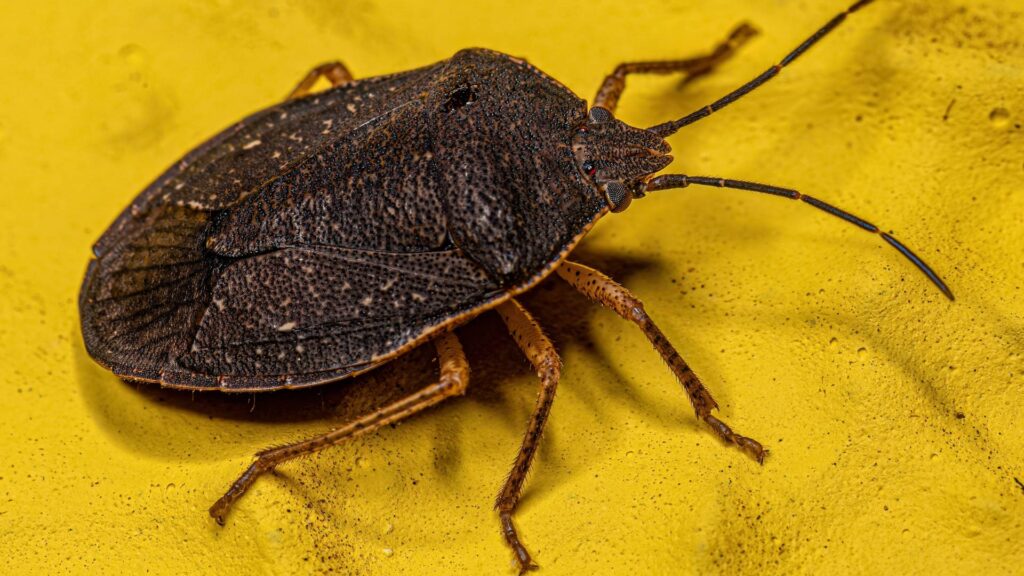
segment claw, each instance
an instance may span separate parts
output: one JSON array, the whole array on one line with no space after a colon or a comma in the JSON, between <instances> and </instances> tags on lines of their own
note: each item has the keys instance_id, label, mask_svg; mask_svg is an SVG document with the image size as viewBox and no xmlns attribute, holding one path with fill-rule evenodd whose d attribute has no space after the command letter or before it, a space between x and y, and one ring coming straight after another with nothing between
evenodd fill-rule
<instances>
[{"instance_id":1,"label":"claw","mask_svg":"<svg viewBox=\"0 0 1024 576\"><path fill-rule=\"evenodd\" d=\"M751 438L734 433L730 427L714 416L707 414L704 419L724 441L734 444L742 450L754 458L759 464L763 464L764 457L768 453L759 442Z\"/></svg>"},{"instance_id":2,"label":"claw","mask_svg":"<svg viewBox=\"0 0 1024 576\"><path fill-rule=\"evenodd\" d=\"M520 562L519 576L522 576L528 572L533 571L539 570L539 566L531 560L528 560L526 564L523 564L517 553L517 561Z\"/></svg>"},{"instance_id":3,"label":"claw","mask_svg":"<svg viewBox=\"0 0 1024 576\"><path fill-rule=\"evenodd\" d=\"M734 438L734 442L743 450L752 456L758 463L763 465L764 458L767 452L760 443L753 439L735 434Z\"/></svg>"},{"instance_id":4,"label":"claw","mask_svg":"<svg viewBox=\"0 0 1024 576\"><path fill-rule=\"evenodd\" d=\"M226 518L227 508L222 502L223 499L217 501L214 505L210 507L209 512L210 516L214 519L219 526L224 526Z\"/></svg>"}]
</instances>

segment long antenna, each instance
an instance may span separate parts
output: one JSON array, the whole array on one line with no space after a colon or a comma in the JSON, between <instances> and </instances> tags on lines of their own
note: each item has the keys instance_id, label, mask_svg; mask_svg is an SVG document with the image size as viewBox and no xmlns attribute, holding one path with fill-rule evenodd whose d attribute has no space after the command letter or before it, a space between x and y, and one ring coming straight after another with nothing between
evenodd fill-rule
<instances>
[{"instance_id":1,"label":"long antenna","mask_svg":"<svg viewBox=\"0 0 1024 576\"><path fill-rule=\"evenodd\" d=\"M751 191L783 197L793 200L801 200L812 206L836 216L865 230L879 235L909 260L937 286L947 298L954 301L954 295L943 281L924 261L908 248L889 234L880 230L877 226L841 209L818 199L791 189L752 182L709 177L694 177L678 174L656 176L648 182L645 192L675 188L685 188L691 184Z\"/></svg>"},{"instance_id":2,"label":"long antenna","mask_svg":"<svg viewBox=\"0 0 1024 576\"><path fill-rule=\"evenodd\" d=\"M801 44L778 63L747 83L711 104L679 119L663 123L647 129L663 138L673 134L681 128L708 116L742 97L765 83L772 78L845 20L847 16L870 4L874 0L859 0L843 12L838 14Z\"/></svg>"}]
</instances>

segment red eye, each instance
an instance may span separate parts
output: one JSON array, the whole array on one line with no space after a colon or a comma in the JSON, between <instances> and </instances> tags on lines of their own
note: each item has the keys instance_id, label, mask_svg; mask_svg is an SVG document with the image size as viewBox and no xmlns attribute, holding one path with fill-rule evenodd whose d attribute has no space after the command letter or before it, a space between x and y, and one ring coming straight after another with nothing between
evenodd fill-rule
<instances>
[{"instance_id":1,"label":"red eye","mask_svg":"<svg viewBox=\"0 0 1024 576\"><path fill-rule=\"evenodd\" d=\"M585 173L589 176L593 176L596 172L596 168L591 161L587 160L582 163L582 168Z\"/></svg>"}]
</instances>

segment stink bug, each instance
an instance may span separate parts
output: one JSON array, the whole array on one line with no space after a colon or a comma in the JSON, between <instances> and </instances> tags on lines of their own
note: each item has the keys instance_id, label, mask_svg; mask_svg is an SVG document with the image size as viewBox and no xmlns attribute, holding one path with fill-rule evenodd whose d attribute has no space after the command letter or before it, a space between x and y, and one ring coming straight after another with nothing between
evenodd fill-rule
<instances>
[{"instance_id":1,"label":"stink bug","mask_svg":"<svg viewBox=\"0 0 1024 576\"><path fill-rule=\"evenodd\" d=\"M513 516L551 406L562 366L553 346L515 297L554 272L584 294L638 325L682 384L700 420L724 440L762 461L766 451L759 442L737 433L713 414L717 403L630 292L596 270L566 259L597 219L655 191L697 185L753 191L799 200L880 236L913 263L951 300L953 295L932 269L900 242L871 223L797 190L722 178L658 173L672 162L666 138L685 126L712 114L765 83L870 0L861 0L834 18L779 62L745 85L689 115L645 129L628 125L612 116L630 73L702 75L731 56L755 31L743 24L708 55L689 59L621 64L604 80L591 107L564 86L521 59L482 49L465 50L444 61L407 72L355 81L340 62L312 69L284 102L247 117L186 155L140 194L97 242L80 294L81 326L90 356L123 378L180 389L255 392L314 386L359 375L429 341L437 350L441 373L438 382L318 437L263 451L209 511L218 523L259 476L284 462L404 418L466 390L470 372L454 329L490 308L498 311L543 384L520 450L496 503L503 535L523 571L535 566L516 532ZM320 77L334 85L322 93L309 93Z\"/></svg>"}]
</instances>

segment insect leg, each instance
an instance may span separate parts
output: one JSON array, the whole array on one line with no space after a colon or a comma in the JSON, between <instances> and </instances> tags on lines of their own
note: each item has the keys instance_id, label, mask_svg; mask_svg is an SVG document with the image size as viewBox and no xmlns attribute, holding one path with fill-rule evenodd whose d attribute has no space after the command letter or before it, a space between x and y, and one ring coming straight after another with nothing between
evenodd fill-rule
<instances>
[{"instance_id":1,"label":"insect leg","mask_svg":"<svg viewBox=\"0 0 1024 576\"><path fill-rule=\"evenodd\" d=\"M747 23L742 23L731 32L726 40L717 45L709 54L695 58L660 61L644 61L619 64L612 73L606 76L594 99L593 105L602 107L611 112L615 111L619 99L625 87L626 75L634 73L645 73L664 74L682 72L688 74L684 82L708 73L732 56L741 45L757 34L757 30Z\"/></svg>"},{"instance_id":2,"label":"insect leg","mask_svg":"<svg viewBox=\"0 0 1024 576\"><path fill-rule=\"evenodd\" d=\"M647 314L640 300L625 288L599 271L574 262L563 261L556 270L557 274L580 292L639 326L683 386L695 410L697 417L706 422L724 441L734 444L755 458L758 462L762 462L766 451L756 440L737 434L726 424L710 413L719 406L694 373Z\"/></svg>"},{"instance_id":3,"label":"insect leg","mask_svg":"<svg viewBox=\"0 0 1024 576\"><path fill-rule=\"evenodd\" d=\"M433 340L438 353L440 369L440 377L438 382L376 411L322 435L291 444L262 451L256 454L256 459L209 510L211 516L222 526L230 508L260 476L288 460L315 452L353 437L371 432L381 427L403 419L440 402L448 397L464 394L469 380L469 367L458 339L453 333L446 333Z\"/></svg>"},{"instance_id":4,"label":"insect leg","mask_svg":"<svg viewBox=\"0 0 1024 576\"><path fill-rule=\"evenodd\" d=\"M522 444L511 471L496 501L496 508L499 512L503 535L514 552L522 573L535 567L528 552L520 542L512 519L512 515L519 501L522 489L533 458L539 446L544 427L552 405L560 374L561 361L553 345L530 314L515 300L510 300L496 308L517 344L533 366L541 380L541 389Z\"/></svg>"},{"instance_id":5,"label":"insect leg","mask_svg":"<svg viewBox=\"0 0 1024 576\"><path fill-rule=\"evenodd\" d=\"M309 94L312 88L318 80L322 77L328 80L333 87L353 80L353 76L344 64L339 61L334 61L321 64L310 70L304 78L299 81L299 82L286 98L288 100L299 98Z\"/></svg>"}]
</instances>

